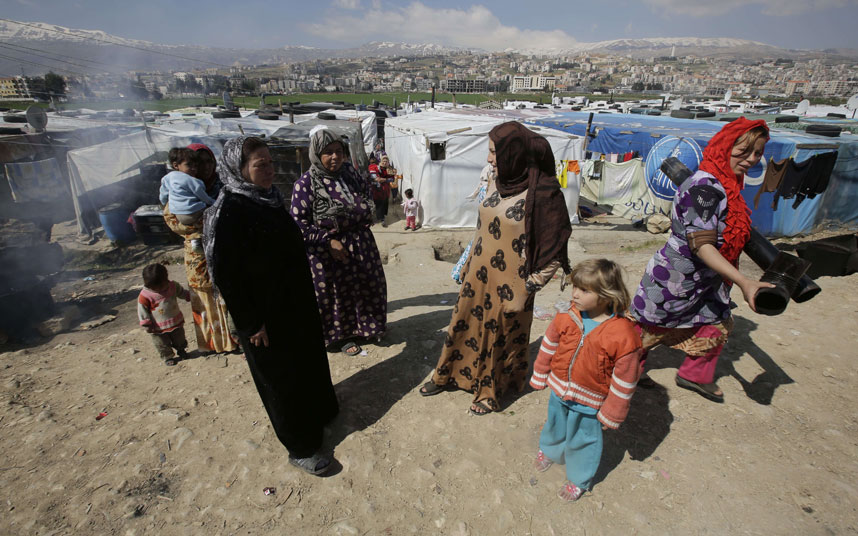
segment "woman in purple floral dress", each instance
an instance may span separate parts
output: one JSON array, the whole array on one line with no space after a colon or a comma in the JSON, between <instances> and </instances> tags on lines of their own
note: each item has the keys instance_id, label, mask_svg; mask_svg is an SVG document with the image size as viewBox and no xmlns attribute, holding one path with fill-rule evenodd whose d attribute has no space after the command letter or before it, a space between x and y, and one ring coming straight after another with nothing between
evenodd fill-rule
<instances>
[{"instance_id":1,"label":"woman in purple floral dress","mask_svg":"<svg viewBox=\"0 0 858 536\"><path fill-rule=\"evenodd\" d=\"M759 289L773 286L768 283L751 280L738 270L738 258L750 234L751 222L750 213L741 194L744 174L759 161L769 136L765 121L741 118L729 123L708 143L699 169L678 188L673 201L671 234L666 244L650 261L629 310L640 326L644 352L660 344L684 351L686 356L675 377L676 385L696 392L713 401L723 402L723 392L714 381L717 361L733 327L730 294L731 284L738 286L751 309L755 311L754 296ZM645 387L653 382L644 376L638 384Z\"/></svg>"},{"instance_id":2,"label":"woman in purple floral dress","mask_svg":"<svg viewBox=\"0 0 858 536\"><path fill-rule=\"evenodd\" d=\"M374 208L369 184L345 158L345 145L333 131L322 127L311 134L310 157L311 167L293 186L291 213L303 235L324 329L325 345L337 347L350 356L358 354L361 349L354 339L377 340L385 333L387 298L386 282L378 249L369 227L373 222Z\"/></svg>"}]
</instances>

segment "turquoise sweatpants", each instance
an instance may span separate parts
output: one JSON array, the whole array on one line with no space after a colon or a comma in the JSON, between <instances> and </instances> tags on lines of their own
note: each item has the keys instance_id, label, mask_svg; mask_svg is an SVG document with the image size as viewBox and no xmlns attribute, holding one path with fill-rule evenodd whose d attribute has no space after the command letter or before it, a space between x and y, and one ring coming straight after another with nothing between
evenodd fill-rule
<instances>
[{"instance_id":1,"label":"turquoise sweatpants","mask_svg":"<svg viewBox=\"0 0 858 536\"><path fill-rule=\"evenodd\" d=\"M539 445L545 456L556 463L566 464L566 474L568 480L583 490L589 489L599 465L603 446L603 440L601 424L596 417L597 410L580 404L564 401L553 392L551 392L548 409L548 418L541 432Z\"/></svg>"}]
</instances>

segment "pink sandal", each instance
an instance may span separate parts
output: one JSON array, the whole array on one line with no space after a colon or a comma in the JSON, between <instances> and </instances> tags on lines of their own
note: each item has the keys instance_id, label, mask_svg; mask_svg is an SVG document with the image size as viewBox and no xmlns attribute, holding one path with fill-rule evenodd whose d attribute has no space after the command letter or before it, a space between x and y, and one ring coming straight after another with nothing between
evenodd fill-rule
<instances>
[{"instance_id":1,"label":"pink sandal","mask_svg":"<svg viewBox=\"0 0 858 536\"><path fill-rule=\"evenodd\" d=\"M568 502L572 502L578 500L583 494L585 491L568 481L559 489L558 496L562 499Z\"/></svg>"},{"instance_id":2,"label":"pink sandal","mask_svg":"<svg viewBox=\"0 0 858 536\"><path fill-rule=\"evenodd\" d=\"M550 468L553 464L555 463L546 457L541 449L539 449L536 458L534 462L534 468L539 472L544 472Z\"/></svg>"}]
</instances>

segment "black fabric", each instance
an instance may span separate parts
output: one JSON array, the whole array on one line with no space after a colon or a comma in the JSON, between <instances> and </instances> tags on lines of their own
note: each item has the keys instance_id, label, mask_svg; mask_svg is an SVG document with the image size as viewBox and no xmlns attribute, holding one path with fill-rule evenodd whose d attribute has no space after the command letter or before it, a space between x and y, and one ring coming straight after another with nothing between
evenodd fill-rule
<instances>
[{"instance_id":1,"label":"black fabric","mask_svg":"<svg viewBox=\"0 0 858 536\"><path fill-rule=\"evenodd\" d=\"M837 150L832 152L818 154L814 156L807 180L802 184L801 193L812 199L819 194L824 193L828 185L838 154Z\"/></svg>"},{"instance_id":2,"label":"black fabric","mask_svg":"<svg viewBox=\"0 0 858 536\"><path fill-rule=\"evenodd\" d=\"M811 167L812 158L797 164L794 160L790 159L786 172L774 197L772 208L776 211L778 204L779 198L791 199L797 194Z\"/></svg>"},{"instance_id":3,"label":"black fabric","mask_svg":"<svg viewBox=\"0 0 858 536\"><path fill-rule=\"evenodd\" d=\"M717 210L719 203L725 196L724 192L712 186L708 185L700 185L689 188L689 192L692 197L692 201L694 209L703 221L708 221Z\"/></svg>"},{"instance_id":4,"label":"black fabric","mask_svg":"<svg viewBox=\"0 0 858 536\"><path fill-rule=\"evenodd\" d=\"M224 198L216 229L216 282L233 317L256 386L277 435L293 457L309 457L321 447L323 426L338 414L338 404L332 383L312 279L300 231L285 209L260 205L245 197L223 191ZM267 329L269 347L251 345L249 338L263 326Z\"/></svg>"}]
</instances>

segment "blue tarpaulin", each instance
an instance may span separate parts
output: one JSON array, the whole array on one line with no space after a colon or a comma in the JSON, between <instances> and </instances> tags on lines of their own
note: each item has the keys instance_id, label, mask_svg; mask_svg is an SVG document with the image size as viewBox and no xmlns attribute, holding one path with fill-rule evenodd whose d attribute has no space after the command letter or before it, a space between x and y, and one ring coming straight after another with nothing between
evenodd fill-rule
<instances>
[{"instance_id":1,"label":"blue tarpaulin","mask_svg":"<svg viewBox=\"0 0 858 536\"><path fill-rule=\"evenodd\" d=\"M752 212L752 223L762 234L769 236L789 236L809 232L817 225L825 220L852 226L858 225L858 137L845 135L837 139L807 134L798 131L773 129L762 160L746 174L743 194L750 207L762 182L768 162L792 157L795 162L802 162L816 154L839 150L838 158L826 193L813 199L806 199L794 210L790 200L780 202L776 211L771 208L773 193L764 193L761 197L759 207ZM674 118L667 116L650 116L627 114L594 114L591 131L597 134L589 141L588 150L603 153L625 153L636 150L645 163L652 150L654 158L661 159L685 146L696 144L702 153L710 138L724 126L718 122ZM529 119L527 123L561 130L580 136L585 136L589 112L560 112L547 118ZM645 175L650 189L659 188L660 181L649 172ZM656 171L659 163L651 162L647 169Z\"/></svg>"}]
</instances>

